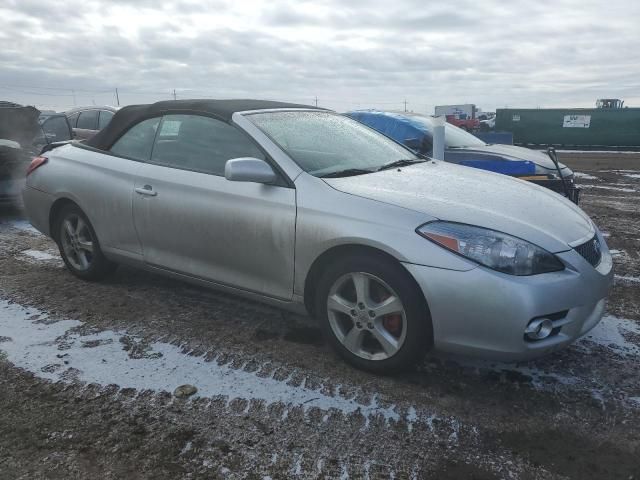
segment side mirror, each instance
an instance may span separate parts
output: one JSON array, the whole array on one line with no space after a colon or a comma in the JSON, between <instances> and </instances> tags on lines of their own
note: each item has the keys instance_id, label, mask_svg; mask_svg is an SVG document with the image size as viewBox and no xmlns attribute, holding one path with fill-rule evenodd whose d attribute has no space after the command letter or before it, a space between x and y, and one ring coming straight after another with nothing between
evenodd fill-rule
<instances>
[{"instance_id":1,"label":"side mirror","mask_svg":"<svg viewBox=\"0 0 640 480\"><path fill-rule=\"evenodd\" d=\"M409 138L404 140L403 144L410 149L415 151L419 151L421 147L421 143L419 139L417 138Z\"/></svg>"},{"instance_id":2,"label":"side mirror","mask_svg":"<svg viewBox=\"0 0 640 480\"><path fill-rule=\"evenodd\" d=\"M250 182L266 184L271 184L276 182L277 176L271 166L266 161L255 158L247 157L245 158L239 158L228 160L225 165L225 178L230 181L246 182Z\"/></svg>"}]
</instances>

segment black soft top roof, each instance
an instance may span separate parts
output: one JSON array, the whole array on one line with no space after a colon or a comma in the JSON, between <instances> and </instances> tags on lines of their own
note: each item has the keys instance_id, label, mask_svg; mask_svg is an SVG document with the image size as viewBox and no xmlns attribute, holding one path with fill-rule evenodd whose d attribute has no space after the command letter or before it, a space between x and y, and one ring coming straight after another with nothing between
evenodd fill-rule
<instances>
[{"instance_id":1,"label":"black soft top roof","mask_svg":"<svg viewBox=\"0 0 640 480\"><path fill-rule=\"evenodd\" d=\"M240 99L226 100L193 99L189 100L172 100L143 105L132 105L124 107L117 112L107 126L86 142L89 146L103 150L109 150L116 140L132 126L145 119L169 113L202 113L218 117L228 123L235 112L254 110L285 108L308 108L322 110L316 107L305 105L264 100Z\"/></svg>"}]
</instances>

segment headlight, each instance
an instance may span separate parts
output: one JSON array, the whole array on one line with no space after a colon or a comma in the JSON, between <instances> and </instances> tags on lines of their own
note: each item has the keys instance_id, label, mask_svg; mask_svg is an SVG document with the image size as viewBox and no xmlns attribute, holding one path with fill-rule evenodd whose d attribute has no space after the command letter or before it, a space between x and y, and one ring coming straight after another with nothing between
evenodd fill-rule
<instances>
[{"instance_id":1,"label":"headlight","mask_svg":"<svg viewBox=\"0 0 640 480\"><path fill-rule=\"evenodd\" d=\"M422 236L453 252L494 270L513 275L523 276L563 270L564 266L554 255L535 245L519 238L511 236L501 232L464 224L440 221L435 221L421 226L416 231Z\"/></svg>"}]
</instances>

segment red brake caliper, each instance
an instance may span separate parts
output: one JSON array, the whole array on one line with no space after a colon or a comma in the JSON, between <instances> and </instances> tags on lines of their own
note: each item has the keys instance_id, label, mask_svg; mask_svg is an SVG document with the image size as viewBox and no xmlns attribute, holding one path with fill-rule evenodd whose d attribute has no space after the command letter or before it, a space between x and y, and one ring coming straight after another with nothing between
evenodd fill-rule
<instances>
[{"instance_id":1,"label":"red brake caliper","mask_svg":"<svg viewBox=\"0 0 640 480\"><path fill-rule=\"evenodd\" d=\"M385 316L383 320L383 325L386 330L394 336L398 337L401 333L402 329L402 316L399 314L390 314Z\"/></svg>"},{"instance_id":2,"label":"red brake caliper","mask_svg":"<svg viewBox=\"0 0 640 480\"><path fill-rule=\"evenodd\" d=\"M393 313L394 314L389 314L384 317L382 322L385 329L395 337L399 337L402 331L402 318L401 314ZM381 301L384 301L391 296L385 293Z\"/></svg>"}]
</instances>

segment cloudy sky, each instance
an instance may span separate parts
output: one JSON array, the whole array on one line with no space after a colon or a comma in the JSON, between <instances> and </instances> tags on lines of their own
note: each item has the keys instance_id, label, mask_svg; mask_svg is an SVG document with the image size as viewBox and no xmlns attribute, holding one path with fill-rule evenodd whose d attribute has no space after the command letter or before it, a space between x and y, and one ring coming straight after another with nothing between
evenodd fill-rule
<instances>
[{"instance_id":1,"label":"cloudy sky","mask_svg":"<svg viewBox=\"0 0 640 480\"><path fill-rule=\"evenodd\" d=\"M438 2L419 0L267 0L3 0L0 4L0 99L35 104L45 108L62 109L77 104L115 104L115 87L119 88L120 104L148 102L171 97L174 89L178 98L212 97L217 98L252 97L312 103L341 110L371 107L402 110L405 99L410 110L431 113L435 104L474 103L486 110L504 107L592 106L599 97L622 97L629 106L640 106L640 3L636 0L451 0Z\"/></svg>"}]
</instances>

